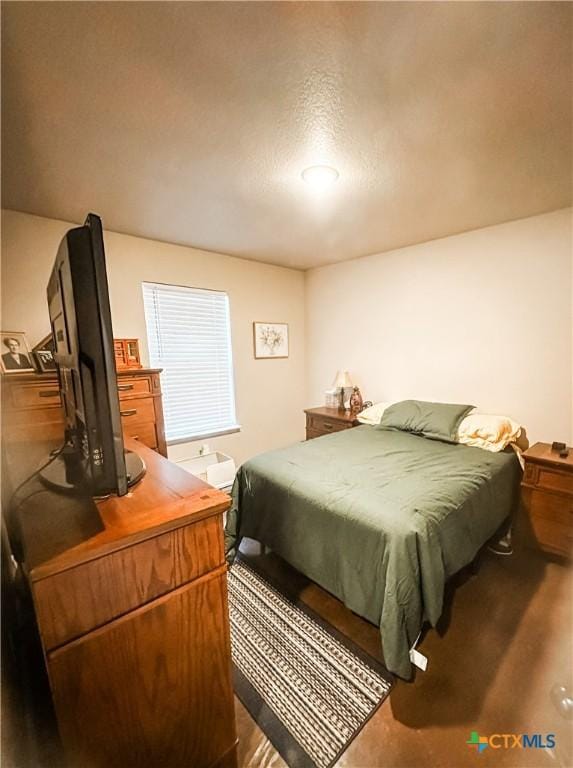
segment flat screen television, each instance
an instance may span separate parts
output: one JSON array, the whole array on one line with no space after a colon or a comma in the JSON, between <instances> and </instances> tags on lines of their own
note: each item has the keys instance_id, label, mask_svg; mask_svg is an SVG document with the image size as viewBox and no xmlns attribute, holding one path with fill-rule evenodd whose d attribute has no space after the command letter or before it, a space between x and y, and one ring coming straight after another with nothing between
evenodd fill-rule
<instances>
[{"instance_id":1,"label":"flat screen television","mask_svg":"<svg viewBox=\"0 0 573 768\"><path fill-rule=\"evenodd\" d=\"M145 465L137 454L124 451L113 342L113 336L106 269L102 222L96 214L89 214L84 225L68 231L60 244L47 288L47 297L65 425L65 445L57 459L43 470L42 477L46 483L61 490L81 489L97 496L111 494L124 495L130 486L139 480L145 472Z\"/></svg>"}]
</instances>

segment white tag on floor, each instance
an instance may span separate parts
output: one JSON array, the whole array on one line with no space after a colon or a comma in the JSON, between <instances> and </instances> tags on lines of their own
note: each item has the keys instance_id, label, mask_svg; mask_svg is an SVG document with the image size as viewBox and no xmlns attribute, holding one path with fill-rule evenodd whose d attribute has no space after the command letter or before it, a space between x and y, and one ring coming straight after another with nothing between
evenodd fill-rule
<instances>
[{"instance_id":1,"label":"white tag on floor","mask_svg":"<svg viewBox=\"0 0 573 768\"><path fill-rule=\"evenodd\" d=\"M427 657L422 654L415 649L411 649L409 654L410 660L414 665L423 671L425 671L427 667L428 661Z\"/></svg>"}]
</instances>

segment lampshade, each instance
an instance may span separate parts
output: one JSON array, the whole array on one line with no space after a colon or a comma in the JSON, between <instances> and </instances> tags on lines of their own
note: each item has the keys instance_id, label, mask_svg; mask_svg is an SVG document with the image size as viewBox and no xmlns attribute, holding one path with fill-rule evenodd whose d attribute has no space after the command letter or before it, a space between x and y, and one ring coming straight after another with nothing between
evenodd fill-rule
<instances>
[{"instance_id":1,"label":"lampshade","mask_svg":"<svg viewBox=\"0 0 573 768\"><path fill-rule=\"evenodd\" d=\"M348 370L339 370L336 375L333 386L337 388L345 388L352 387L352 381L349 374Z\"/></svg>"}]
</instances>

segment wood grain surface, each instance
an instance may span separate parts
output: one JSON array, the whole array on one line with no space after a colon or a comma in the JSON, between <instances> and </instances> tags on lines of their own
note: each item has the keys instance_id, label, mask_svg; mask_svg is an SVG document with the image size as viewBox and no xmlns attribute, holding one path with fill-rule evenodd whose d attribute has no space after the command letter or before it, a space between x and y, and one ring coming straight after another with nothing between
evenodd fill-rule
<instances>
[{"instance_id":1,"label":"wood grain surface","mask_svg":"<svg viewBox=\"0 0 573 768\"><path fill-rule=\"evenodd\" d=\"M112 496L96 502L90 497L69 497L52 495L57 501L57 515L52 504L24 504L18 516L23 536L26 566L30 580L34 582L144 540L225 511L230 503L229 495L210 486L150 449L130 439L125 439L126 447L137 452L144 459L147 469L145 477L128 495L121 497Z\"/></svg>"},{"instance_id":2,"label":"wood grain surface","mask_svg":"<svg viewBox=\"0 0 573 768\"><path fill-rule=\"evenodd\" d=\"M38 622L45 649L52 649L168 592L222 565L224 561L222 529L218 517L210 517L120 550L41 580L35 584Z\"/></svg>"},{"instance_id":3,"label":"wood grain surface","mask_svg":"<svg viewBox=\"0 0 573 768\"><path fill-rule=\"evenodd\" d=\"M119 619L48 655L48 665L61 734L73 765L95 768L128 768L132 766L165 766L171 768L207 768L215 763L236 744L227 621L226 569L221 568Z\"/></svg>"}]
</instances>

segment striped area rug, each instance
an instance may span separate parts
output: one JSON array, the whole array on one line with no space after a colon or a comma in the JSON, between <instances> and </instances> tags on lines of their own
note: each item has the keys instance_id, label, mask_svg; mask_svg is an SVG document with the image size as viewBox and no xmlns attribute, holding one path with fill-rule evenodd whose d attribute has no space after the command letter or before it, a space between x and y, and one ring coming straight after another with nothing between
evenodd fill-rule
<instances>
[{"instance_id":1,"label":"striped area rug","mask_svg":"<svg viewBox=\"0 0 573 768\"><path fill-rule=\"evenodd\" d=\"M383 667L305 607L291 602L243 561L237 558L231 569L228 578L232 649L236 693L277 750L291 768L326 768L332 766L364 724L390 692L392 677Z\"/></svg>"}]
</instances>

